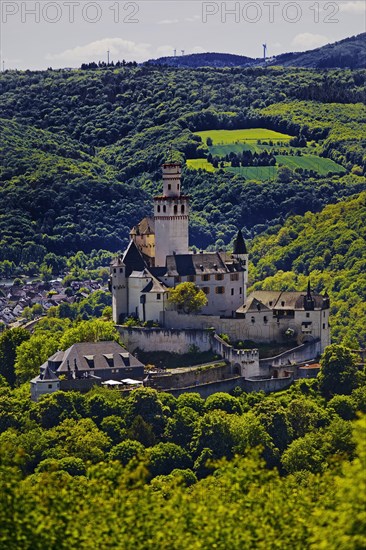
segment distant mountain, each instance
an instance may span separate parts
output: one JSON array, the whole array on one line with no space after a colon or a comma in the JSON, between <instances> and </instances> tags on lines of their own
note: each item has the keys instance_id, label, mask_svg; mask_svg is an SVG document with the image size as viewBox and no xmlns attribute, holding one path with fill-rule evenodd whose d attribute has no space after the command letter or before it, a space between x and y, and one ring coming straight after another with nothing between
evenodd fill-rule
<instances>
[{"instance_id":1,"label":"distant mountain","mask_svg":"<svg viewBox=\"0 0 366 550\"><path fill-rule=\"evenodd\" d=\"M288 53L282 54L271 60L271 64L286 66L290 66L314 68L341 68L362 69L366 69L366 32L356 36L350 37L335 43L326 45L316 49L298 53Z\"/></svg>"},{"instance_id":2,"label":"distant mountain","mask_svg":"<svg viewBox=\"0 0 366 550\"><path fill-rule=\"evenodd\" d=\"M295 67L328 69L333 68L341 68L362 69L366 69L366 32L322 47L302 52L291 52L278 55L269 59L264 63L263 59L225 53L203 53L180 56L165 57L149 60L147 64L162 65L184 68L215 67L219 68L232 67L241 67L271 65L290 66Z\"/></svg>"}]
</instances>

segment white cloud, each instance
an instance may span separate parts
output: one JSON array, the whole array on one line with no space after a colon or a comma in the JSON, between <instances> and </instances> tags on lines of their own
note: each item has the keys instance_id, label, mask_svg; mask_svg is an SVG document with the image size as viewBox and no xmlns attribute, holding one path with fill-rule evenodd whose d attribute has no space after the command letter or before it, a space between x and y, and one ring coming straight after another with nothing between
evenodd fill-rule
<instances>
[{"instance_id":1,"label":"white cloud","mask_svg":"<svg viewBox=\"0 0 366 550\"><path fill-rule=\"evenodd\" d=\"M93 61L106 60L108 49L110 53L110 60L115 61L125 59L128 61L143 61L151 57L151 45L146 43L139 43L119 38L105 38L87 44L70 49L64 50L63 52L52 54L47 54L46 59L52 61L58 61L71 66L79 65L84 62L89 62Z\"/></svg>"},{"instance_id":2,"label":"white cloud","mask_svg":"<svg viewBox=\"0 0 366 550\"><path fill-rule=\"evenodd\" d=\"M362 0L360 1L349 1L342 3L341 3L339 7L341 12L343 12L365 14L366 10L366 5Z\"/></svg>"},{"instance_id":3,"label":"white cloud","mask_svg":"<svg viewBox=\"0 0 366 550\"><path fill-rule=\"evenodd\" d=\"M291 44L294 49L298 51L302 51L309 50L322 46L330 42L329 38L323 35L310 33L300 33L294 37Z\"/></svg>"},{"instance_id":4,"label":"white cloud","mask_svg":"<svg viewBox=\"0 0 366 550\"><path fill-rule=\"evenodd\" d=\"M190 22L200 22L202 20L202 16L197 14L198 15L195 15L191 17L187 17L186 16L185 21Z\"/></svg>"},{"instance_id":5,"label":"white cloud","mask_svg":"<svg viewBox=\"0 0 366 550\"><path fill-rule=\"evenodd\" d=\"M180 23L178 19L164 19L159 21L158 24L163 25L168 25Z\"/></svg>"}]
</instances>

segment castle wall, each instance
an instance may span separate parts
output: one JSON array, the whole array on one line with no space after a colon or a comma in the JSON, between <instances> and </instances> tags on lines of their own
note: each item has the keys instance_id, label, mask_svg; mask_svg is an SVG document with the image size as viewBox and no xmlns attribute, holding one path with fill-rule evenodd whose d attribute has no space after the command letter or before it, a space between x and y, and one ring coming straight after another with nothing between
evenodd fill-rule
<instances>
[{"instance_id":1,"label":"castle wall","mask_svg":"<svg viewBox=\"0 0 366 550\"><path fill-rule=\"evenodd\" d=\"M233 376L231 364L224 364L226 365L214 366L192 367L192 369L182 372L172 372L161 374L151 375L151 380L153 387L164 391L171 388L182 388L204 384L211 382L215 382L224 380Z\"/></svg>"},{"instance_id":2,"label":"castle wall","mask_svg":"<svg viewBox=\"0 0 366 550\"><path fill-rule=\"evenodd\" d=\"M268 379L248 380L238 377L234 377L229 379L178 389L165 390L167 391L176 397L186 392L193 393L198 393L202 398L206 398L211 395L217 392L221 392L232 393L233 390L238 387L242 388L246 393L264 391L267 393L284 390L292 384L293 378L290 376L286 378L276 379Z\"/></svg>"},{"instance_id":3,"label":"castle wall","mask_svg":"<svg viewBox=\"0 0 366 550\"><path fill-rule=\"evenodd\" d=\"M125 347L132 353L138 348L147 351L164 351L181 354L190 352L194 345L202 351L209 351L212 347L211 336L210 332L206 331L192 329L182 330L155 328L129 327L117 326L122 341Z\"/></svg>"},{"instance_id":4,"label":"castle wall","mask_svg":"<svg viewBox=\"0 0 366 550\"><path fill-rule=\"evenodd\" d=\"M165 327L180 328L201 329L214 328L218 334L227 334L232 341L252 340L258 343L267 343L272 341L281 342L285 342L289 340L285 333L288 328L292 328L295 332L295 336L299 345L307 340L320 339L320 352L322 353L326 345L329 345L328 310L317 311L308 312L303 311L295 312L295 318L285 317L278 319L273 317L273 311L263 311L246 314L246 318L223 318L213 315L188 315L180 313L176 311L166 311L164 321ZM304 319L312 322L312 329L311 334L304 334L302 322ZM323 320L326 327L323 331ZM305 314L310 313L309 318ZM323 311L326 315L323 317Z\"/></svg>"}]
</instances>

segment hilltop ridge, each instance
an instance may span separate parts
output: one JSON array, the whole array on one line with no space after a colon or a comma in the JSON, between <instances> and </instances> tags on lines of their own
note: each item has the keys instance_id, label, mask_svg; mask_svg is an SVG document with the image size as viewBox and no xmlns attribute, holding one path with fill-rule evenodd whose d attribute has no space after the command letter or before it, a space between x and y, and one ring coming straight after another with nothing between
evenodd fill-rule
<instances>
[{"instance_id":1,"label":"hilltop ridge","mask_svg":"<svg viewBox=\"0 0 366 550\"><path fill-rule=\"evenodd\" d=\"M185 56L165 57L149 60L147 64L164 65L173 67L188 68L211 67L221 68L228 67L270 66L277 65L289 67L316 68L324 69L335 68L346 68L357 69L366 68L366 33L362 33L324 46L302 52L288 52L270 58L265 61L261 58L252 58L247 56L227 53L209 52L184 55Z\"/></svg>"}]
</instances>

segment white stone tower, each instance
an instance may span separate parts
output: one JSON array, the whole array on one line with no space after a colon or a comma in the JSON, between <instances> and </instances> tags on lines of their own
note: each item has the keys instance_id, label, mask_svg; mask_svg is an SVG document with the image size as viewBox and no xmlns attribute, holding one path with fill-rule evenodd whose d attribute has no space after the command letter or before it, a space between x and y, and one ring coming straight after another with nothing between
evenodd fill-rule
<instances>
[{"instance_id":1,"label":"white stone tower","mask_svg":"<svg viewBox=\"0 0 366 550\"><path fill-rule=\"evenodd\" d=\"M112 302L113 320L116 324L120 323L122 318L126 317L128 313L128 293L126 271L126 267L121 257L119 257L112 262L110 270L110 278L109 282L110 290L112 293Z\"/></svg>"},{"instance_id":2,"label":"white stone tower","mask_svg":"<svg viewBox=\"0 0 366 550\"><path fill-rule=\"evenodd\" d=\"M166 256L177 254L188 254L188 232L189 210L189 197L182 194L181 189L181 164L170 162L162 165L163 177L163 195L154 198L155 245L155 266L166 266Z\"/></svg>"}]
</instances>

